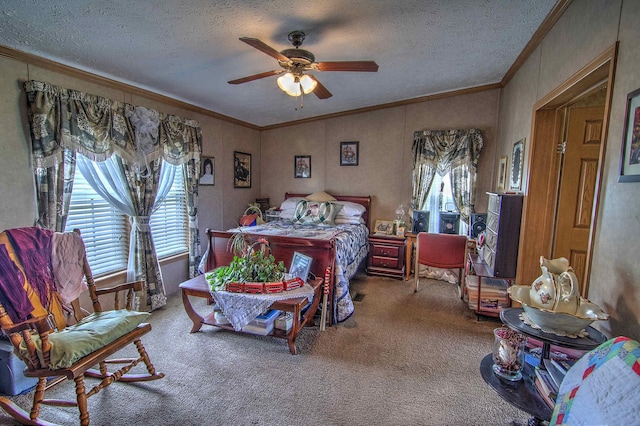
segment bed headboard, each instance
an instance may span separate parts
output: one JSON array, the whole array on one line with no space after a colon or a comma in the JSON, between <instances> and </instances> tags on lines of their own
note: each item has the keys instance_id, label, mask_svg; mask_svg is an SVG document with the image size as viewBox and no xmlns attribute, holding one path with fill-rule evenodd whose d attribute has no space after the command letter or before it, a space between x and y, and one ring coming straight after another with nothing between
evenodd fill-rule
<instances>
[{"instance_id":1,"label":"bed headboard","mask_svg":"<svg viewBox=\"0 0 640 426\"><path fill-rule=\"evenodd\" d=\"M371 196L354 196L340 195L328 194L334 197L338 201L346 201L356 203L364 206L366 210L363 216L363 218L368 229L371 230L370 215L371 200ZM296 197L305 197L310 194L304 194L288 193L288 191L285 195L285 199Z\"/></svg>"}]
</instances>

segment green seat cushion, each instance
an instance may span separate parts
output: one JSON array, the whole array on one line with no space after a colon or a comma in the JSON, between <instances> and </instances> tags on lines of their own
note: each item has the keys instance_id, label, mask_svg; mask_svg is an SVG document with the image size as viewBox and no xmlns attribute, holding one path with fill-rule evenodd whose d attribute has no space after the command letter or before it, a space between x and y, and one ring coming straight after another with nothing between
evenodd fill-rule
<instances>
[{"instance_id":1,"label":"green seat cushion","mask_svg":"<svg viewBox=\"0 0 640 426\"><path fill-rule=\"evenodd\" d=\"M94 313L84 318L78 323L68 327L61 331L49 334L49 340L51 344L50 361L50 369L54 370L69 367L83 357L105 346L133 330L150 316L150 313L123 309ZM39 355L42 360L40 337L35 333L32 337L36 345ZM21 347L21 352L28 356L24 342Z\"/></svg>"}]
</instances>

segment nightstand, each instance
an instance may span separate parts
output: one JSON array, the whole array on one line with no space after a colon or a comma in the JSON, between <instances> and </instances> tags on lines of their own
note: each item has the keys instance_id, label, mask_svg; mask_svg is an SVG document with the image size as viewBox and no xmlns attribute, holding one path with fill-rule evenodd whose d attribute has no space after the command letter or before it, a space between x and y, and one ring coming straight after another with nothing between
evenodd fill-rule
<instances>
[{"instance_id":1,"label":"nightstand","mask_svg":"<svg viewBox=\"0 0 640 426\"><path fill-rule=\"evenodd\" d=\"M376 275L387 276L400 279L404 279L405 263L405 250L406 242L404 237L400 237L389 235L371 234L369 238L370 249L369 254L367 272L370 275Z\"/></svg>"}]
</instances>

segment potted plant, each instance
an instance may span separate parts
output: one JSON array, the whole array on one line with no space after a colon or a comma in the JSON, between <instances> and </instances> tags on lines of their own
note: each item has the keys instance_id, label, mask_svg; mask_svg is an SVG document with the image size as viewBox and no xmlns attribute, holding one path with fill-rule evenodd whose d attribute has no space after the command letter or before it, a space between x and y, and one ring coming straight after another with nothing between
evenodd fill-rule
<instances>
[{"instance_id":1,"label":"potted plant","mask_svg":"<svg viewBox=\"0 0 640 426\"><path fill-rule=\"evenodd\" d=\"M268 241L263 238L259 238L254 241L244 233L236 233L230 241L230 245L229 249L234 253L234 257L230 265L217 268L205 276L210 285L212 291L226 290L229 283L264 283L281 281L284 279L285 269L283 261L276 261L270 250Z\"/></svg>"}]
</instances>

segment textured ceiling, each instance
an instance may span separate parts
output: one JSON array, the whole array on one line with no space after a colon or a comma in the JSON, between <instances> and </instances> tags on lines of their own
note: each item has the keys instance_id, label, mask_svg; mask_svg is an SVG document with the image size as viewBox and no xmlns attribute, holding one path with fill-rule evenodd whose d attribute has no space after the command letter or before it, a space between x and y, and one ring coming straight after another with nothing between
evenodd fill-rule
<instances>
[{"instance_id":1,"label":"textured ceiling","mask_svg":"<svg viewBox=\"0 0 640 426\"><path fill-rule=\"evenodd\" d=\"M297 2L278 0L155 0L0 0L0 45L35 55L183 101L258 126L265 126L499 82L555 4L555 0L323 0ZM292 30L303 30L308 35L302 47L314 53L317 61L374 60L380 65L378 73L338 72L313 72L334 96L323 101L310 94L304 97L304 107L300 109L300 100L287 96L277 86L274 76L239 85L229 85L227 81L279 68L276 60L240 41L239 37L257 38L277 50L292 48L287 36Z\"/></svg>"}]
</instances>

